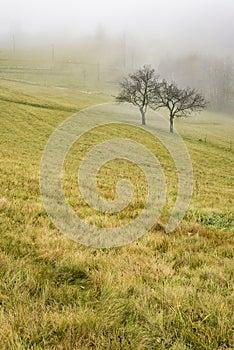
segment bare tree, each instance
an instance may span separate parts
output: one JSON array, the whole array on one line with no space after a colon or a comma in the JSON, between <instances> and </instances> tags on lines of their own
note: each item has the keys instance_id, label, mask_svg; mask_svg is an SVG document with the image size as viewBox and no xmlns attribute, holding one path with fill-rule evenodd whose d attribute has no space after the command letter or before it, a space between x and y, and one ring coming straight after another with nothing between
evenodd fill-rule
<instances>
[{"instance_id":1,"label":"bare tree","mask_svg":"<svg viewBox=\"0 0 234 350\"><path fill-rule=\"evenodd\" d=\"M148 106L154 101L155 106L157 102L154 97L155 89L159 86L158 77L155 73L155 70L150 66L146 65L136 71L132 74L129 74L127 78L126 78L120 83L121 89L120 94L116 97L116 101L121 103L126 102L130 103L138 107L141 113L142 121L142 125L146 125L146 114Z\"/></svg>"},{"instance_id":2,"label":"bare tree","mask_svg":"<svg viewBox=\"0 0 234 350\"><path fill-rule=\"evenodd\" d=\"M155 86L155 90L153 103L150 105L152 109L156 109L165 107L169 110L170 116L170 132L173 133L174 118L178 117L188 117L193 112L198 112L202 110L206 107L208 103L205 98L194 89L188 88L184 89L180 89L174 82L169 83L164 79L159 86Z\"/></svg>"}]
</instances>

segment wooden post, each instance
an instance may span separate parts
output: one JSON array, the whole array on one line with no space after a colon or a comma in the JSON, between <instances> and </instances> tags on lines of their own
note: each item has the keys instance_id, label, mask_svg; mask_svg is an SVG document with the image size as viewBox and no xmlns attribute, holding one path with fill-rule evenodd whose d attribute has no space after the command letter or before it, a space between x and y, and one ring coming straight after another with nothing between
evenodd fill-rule
<instances>
[{"instance_id":1,"label":"wooden post","mask_svg":"<svg viewBox=\"0 0 234 350\"><path fill-rule=\"evenodd\" d=\"M123 62L123 66L125 70L126 68L126 33L123 34L122 44L122 48Z\"/></svg>"},{"instance_id":2,"label":"wooden post","mask_svg":"<svg viewBox=\"0 0 234 350\"><path fill-rule=\"evenodd\" d=\"M100 81L100 62L98 62L97 65L97 81Z\"/></svg>"},{"instance_id":3,"label":"wooden post","mask_svg":"<svg viewBox=\"0 0 234 350\"><path fill-rule=\"evenodd\" d=\"M15 45L15 36L13 33L12 38L12 45L13 51L14 53L16 48Z\"/></svg>"},{"instance_id":4,"label":"wooden post","mask_svg":"<svg viewBox=\"0 0 234 350\"><path fill-rule=\"evenodd\" d=\"M54 46L52 43L52 48L51 52L52 62L54 62L55 54L54 50Z\"/></svg>"},{"instance_id":5,"label":"wooden post","mask_svg":"<svg viewBox=\"0 0 234 350\"><path fill-rule=\"evenodd\" d=\"M131 59L132 71L134 69L135 65L135 58L134 51L132 51L131 55Z\"/></svg>"}]
</instances>

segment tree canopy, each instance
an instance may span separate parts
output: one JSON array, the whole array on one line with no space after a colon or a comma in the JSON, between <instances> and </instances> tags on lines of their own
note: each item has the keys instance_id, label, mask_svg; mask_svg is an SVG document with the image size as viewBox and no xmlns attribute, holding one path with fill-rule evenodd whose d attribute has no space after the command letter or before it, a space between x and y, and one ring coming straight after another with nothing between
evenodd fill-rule
<instances>
[{"instance_id":1,"label":"tree canopy","mask_svg":"<svg viewBox=\"0 0 234 350\"><path fill-rule=\"evenodd\" d=\"M142 125L146 125L146 114L148 106L154 101L155 88L159 85L158 77L155 72L156 71L147 64L133 73L128 75L128 77L123 80L120 84L121 89L120 93L116 98L116 102L127 102L132 104L138 107L141 113L142 121Z\"/></svg>"},{"instance_id":2,"label":"tree canopy","mask_svg":"<svg viewBox=\"0 0 234 350\"><path fill-rule=\"evenodd\" d=\"M125 102L130 103L138 107L141 113L142 125L146 125L146 116L147 108L150 107L155 110L161 108L166 108L169 110L170 118L170 132L173 132L174 120L177 117L187 117L193 112L198 112L207 107L207 101L203 96L194 89L189 88L180 89L174 81L169 83L165 80L160 81L159 77L151 66L146 65L127 76L120 84L121 90L119 94L116 98L116 101L121 103Z\"/></svg>"},{"instance_id":3,"label":"tree canopy","mask_svg":"<svg viewBox=\"0 0 234 350\"><path fill-rule=\"evenodd\" d=\"M202 110L207 107L207 102L205 98L199 93L195 89L189 88L181 89L177 86L175 82L168 83L166 80L163 80L160 85L155 87L155 91L152 105L151 106L153 109L164 108L164 107L168 109L170 114L170 132L173 132L173 127L175 117L188 117L193 112L198 112Z\"/></svg>"}]
</instances>

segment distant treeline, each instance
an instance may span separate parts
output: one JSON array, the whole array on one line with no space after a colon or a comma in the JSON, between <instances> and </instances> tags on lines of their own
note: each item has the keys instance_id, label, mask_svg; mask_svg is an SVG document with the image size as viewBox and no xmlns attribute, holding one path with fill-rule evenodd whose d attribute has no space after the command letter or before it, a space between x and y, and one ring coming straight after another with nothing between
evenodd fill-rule
<instances>
[{"instance_id":1,"label":"distant treeline","mask_svg":"<svg viewBox=\"0 0 234 350\"><path fill-rule=\"evenodd\" d=\"M159 72L161 76L167 79L176 81L180 85L184 87L187 86L191 86L203 92L203 93L210 102L210 106L216 109L222 108L231 101L234 100L234 67L232 57L220 58L212 56L204 56L196 54L193 54L182 57L174 58L170 56L164 57L161 61L159 67Z\"/></svg>"}]
</instances>

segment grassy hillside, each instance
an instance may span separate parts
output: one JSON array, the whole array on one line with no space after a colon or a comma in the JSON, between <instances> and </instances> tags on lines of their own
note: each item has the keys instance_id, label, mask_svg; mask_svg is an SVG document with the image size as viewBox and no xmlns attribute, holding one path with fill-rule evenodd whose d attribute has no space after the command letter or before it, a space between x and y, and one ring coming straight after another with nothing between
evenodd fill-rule
<instances>
[{"instance_id":1,"label":"grassy hillside","mask_svg":"<svg viewBox=\"0 0 234 350\"><path fill-rule=\"evenodd\" d=\"M66 350L81 349L205 349L234 349L234 262L233 217L234 206L233 183L233 150L231 142L233 135L233 117L207 112L190 120L176 120L176 126L185 140L193 162L195 186L191 205L180 227L172 234L166 234L164 228L176 194L176 181L175 167L166 150L160 143L148 137L144 130L124 129L119 125L96 129L81 138L82 149L75 145L66 160L64 186L68 201L81 216L85 216L98 225L103 225L103 215L96 216L82 201L77 190L76 169L84 153L100 141L117 135L126 136L147 145L157 156L164 168L168 184L168 201L159 223L139 240L125 247L109 249L88 248L68 239L55 228L43 207L39 189L39 166L43 150L50 135L61 122L77 111L87 106L112 100L111 96L89 86L85 91L78 86L41 86L38 82L34 85L23 82L7 81L9 75L0 81L0 234L0 339L1 349L62 349ZM107 218L107 225L115 224L122 220L129 220L140 212L144 189L144 179L135 167L125 162L112 162L104 167L100 173L99 188L104 197L113 199L115 195L113 185L120 174L128 176L136 187L136 196L122 217Z\"/></svg>"},{"instance_id":2,"label":"grassy hillside","mask_svg":"<svg viewBox=\"0 0 234 350\"><path fill-rule=\"evenodd\" d=\"M109 62L95 50L95 52L87 50L83 47L72 53L71 48L56 47L55 52L54 60L51 56L51 46L45 49L23 50L12 51L0 50L0 75L2 79L9 81L23 81L29 85L50 86L56 86L62 88L70 87L85 90L91 88L97 90L104 89L110 91L116 85L116 81L123 73L123 67L121 62L115 63L109 58ZM108 50L107 56L111 54L111 46Z\"/></svg>"}]
</instances>

